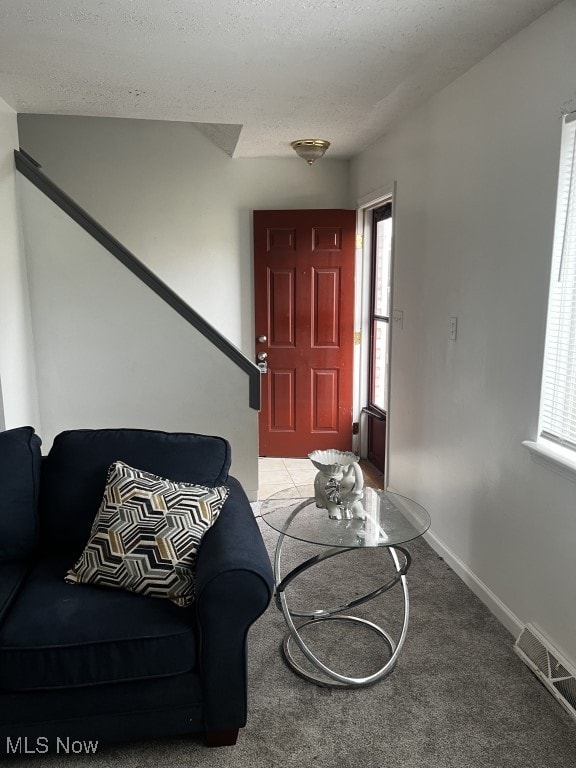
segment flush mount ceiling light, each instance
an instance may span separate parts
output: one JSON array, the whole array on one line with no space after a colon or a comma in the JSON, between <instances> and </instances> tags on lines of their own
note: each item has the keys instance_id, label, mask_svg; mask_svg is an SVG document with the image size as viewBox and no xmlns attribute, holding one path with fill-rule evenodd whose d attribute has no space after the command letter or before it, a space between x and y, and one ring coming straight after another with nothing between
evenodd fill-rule
<instances>
[{"instance_id":1,"label":"flush mount ceiling light","mask_svg":"<svg viewBox=\"0 0 576 768\"><path fill-rule=\"evenodd\" d=\"M311 166L315 161L323 156L330 145L330 142L322 139L302 139L291 142L292 147L300 157L306 160Z\"/></svg>"}]
</instances>

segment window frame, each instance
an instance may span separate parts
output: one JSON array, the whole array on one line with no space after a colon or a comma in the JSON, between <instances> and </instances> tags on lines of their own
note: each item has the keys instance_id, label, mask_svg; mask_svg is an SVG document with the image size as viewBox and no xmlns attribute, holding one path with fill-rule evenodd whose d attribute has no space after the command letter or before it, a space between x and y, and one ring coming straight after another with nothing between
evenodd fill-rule
<instances>
[{"instance_id":1,"label":"window frame","mask_svg":"<svg viewBox=\"0 0 576 768\"><path fill-rule=\"evenodd\" d=\"M375 371L376 327L377 323L387 323L387 347L389 351L390 339L390 314L386 315L376 313L376 295L377 287L376 283L377 269L377 223L388 218L392 221L392 201L387 201L372 210L372 246L370 274L370 309L369 324L370 334L368 380L368 408L375 414L385 418L388 411L374 402L375 386ZM391 261L390 257L387 278L387 290L390 283ZM385 376L389 378L388 359L385 365ZM386 400L389 399L388 387L390 382L386 380ZM389 297L388 309L390 313L391 305L391 297Z\"/></svg>"},{"instance_id":2,"label":"window frame","mask_svg":"<svg viewBox=\"0 0 576 768\"><path fill-rule=\"evenodd\" d=\"M576 482L576 375L576 345L573 341L576 334L576 111L564 117L562 132L553 246L550 277L545 346L543 359L537 436L535 441L525 441L524 445L530 450L535 460Z\"/></svg>"}]
</instances>

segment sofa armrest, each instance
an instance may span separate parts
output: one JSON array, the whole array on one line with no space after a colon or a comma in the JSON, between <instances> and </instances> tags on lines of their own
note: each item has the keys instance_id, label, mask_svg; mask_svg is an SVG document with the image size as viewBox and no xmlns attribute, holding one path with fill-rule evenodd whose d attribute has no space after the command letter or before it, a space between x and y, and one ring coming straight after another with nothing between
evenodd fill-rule
<instances>
[{"instance_id":1,"label":"sofa armrest","mask_svg":"<svg viewBox=\"0 0 576 768\"><path fill-rule=\"evenodd\" d=\"M235 478L229 477L227 484L231 491L216 523L205 536L199 549L196 564L196 611L199 634L199 656L198 660L203 691L205 724L208 731L225 731L245 726L247 705L246 658L246 641L248 629L266 609L270 602L273 590L273 575L269 557L251 507L242 487Z\"/></svg>"}]
</instances>

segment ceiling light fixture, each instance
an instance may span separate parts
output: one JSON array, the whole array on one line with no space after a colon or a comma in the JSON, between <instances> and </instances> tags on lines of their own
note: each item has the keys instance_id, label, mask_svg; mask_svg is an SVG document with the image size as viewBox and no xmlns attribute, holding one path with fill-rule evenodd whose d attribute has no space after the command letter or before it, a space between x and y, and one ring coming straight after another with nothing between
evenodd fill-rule
<instances>
[{"instance_id":1,"label":"ceiling light fixture","mask_svg":"<svg viewBox=\"0 0 576 768\"><path fill-rule=\"evenodd\" d=\"M291 142L291 146L299 156L307 161L309 165L312 165L315 161L323 156L330 145L330 142L322 139L302 139Z\"/></svg>"}]
</instances>

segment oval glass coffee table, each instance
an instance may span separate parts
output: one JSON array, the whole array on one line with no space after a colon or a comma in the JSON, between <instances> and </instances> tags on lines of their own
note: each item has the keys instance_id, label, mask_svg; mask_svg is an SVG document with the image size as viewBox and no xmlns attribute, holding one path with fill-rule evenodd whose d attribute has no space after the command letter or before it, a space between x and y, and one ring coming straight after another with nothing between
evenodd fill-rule
<instances>
[{"instance_id":1,"label":"oval glass coffee table","mask_svg":"<svg viewBox=\"0 0 576 768\"><path fill-rule=\"evenodd\" d=\"M261 514L264 521L280 534L276 548L274 563L276 605L283 614L288 630L283 642L284 658L290 668L302 677L319 686L341 688L359 688L373 684L385 677L393 670L406 639L409 615L409 599L406 575L411 563L410 553L401 545L422 535L430 525L430 517L423 507L410 499L393 493L365 487L362 505L367 517L337 520L329 518L327 510L316 507L315 498L298 499L285 497L291 492L283 491L262 502ZM346 552L367 547L380 548L390 556L394 565L394 575L380 587L338 607L298 612L290 609L285 590L294 579L322 561ZM328 667L312 651L302 635L308 625L331 620L357 623L374 632L387 647L389 656L385 664L371 674L363 677L350 677ZM391 589L400 583L403 595L403 621L398 640L394 640L389 633L375 623L346 613L351 609L375 598ZM325 547L321 553L304 561L283 577L281 573L282 548L286 537ZM309 671L300 664L292 652L292 643L296 644L309 662L313 671Z\"/></svg>"}]
</instances>

